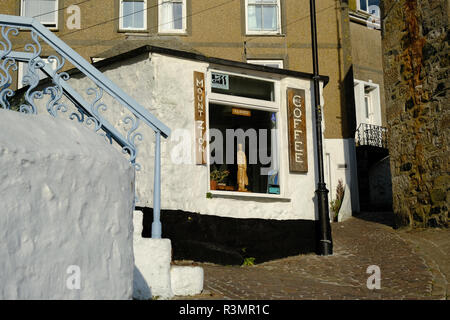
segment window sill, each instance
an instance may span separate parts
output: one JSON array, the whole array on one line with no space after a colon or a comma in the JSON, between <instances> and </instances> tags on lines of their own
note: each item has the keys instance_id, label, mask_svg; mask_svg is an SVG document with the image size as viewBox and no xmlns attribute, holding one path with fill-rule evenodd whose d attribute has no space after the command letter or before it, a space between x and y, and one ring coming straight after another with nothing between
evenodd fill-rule
<instances>
[{"instance_id":1,"label":"window sill","mask_svg":"<svg viewBox=\"0 0 450 320\"><path fill-rule=\"evenodd\" d=\"M120 33L128 33L130 34L137 33L141 34L144 33L148 34L149 33L147 29L118 29L117 32Z\"/></svg>"},{"instance_id":2,"label":"window sill","mask_svg":"<svg viewBox=\"0 0 450 320\"><path fill-rule=\"evenodd\" d=\"M246 36L250 36L275 37L285 37L285 34L281 33L277 31L278 32L273 32L255 31L247 31L246 34Z\"/></svg>"},{"instance_id":3,"label":"window sill","mask_svg":"<svg viewBox=\"0 0 450 320\"><path fill-rule=\"evenodd\" d=\"M183 30L184 31L160 31L159 30L158 35L165 36L188 36L188 34L187 32Z\"/></svg>"},{"instance_id":4,"label":"window sill","mask_svg":"<svg viewBox=\"0 0 450 320\"><path fill-rule=\"evenodd\" d=\"M381 29L380 23L378 22L373 22L369 20L372 18L376 19L379 21L380 18L377 17L367 13L363 11L353 11L349 13L350 21L351 21L368 26L372 29Z\"/></svg>"},{"instance_id":5,"label":"window sill","mask_svg":"<svg viewBox=\"0 0 450 320\"><path fill-rule=\"evenodd\" d=\"M255 193L249 192L227 191L211 190L207 191L212 195L213 198L236 198L257 199L273 201L288 202L292 201L291 200L290 198L283 197L282 195L272 194Z\"/></svg>"}]
</instances>

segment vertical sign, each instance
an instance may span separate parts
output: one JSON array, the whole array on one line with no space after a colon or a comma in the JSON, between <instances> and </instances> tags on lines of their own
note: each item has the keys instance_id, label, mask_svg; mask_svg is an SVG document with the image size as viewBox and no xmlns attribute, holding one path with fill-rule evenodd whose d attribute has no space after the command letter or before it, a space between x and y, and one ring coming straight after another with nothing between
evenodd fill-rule
<instances>
[{"instance_id":1,"label":"vertical sign","mask_svg":"<svg viewBox=\"0 0 450 320\"><path fill-rule=\"evenodd\" d=\"M196 164L206 164L206 124L205 105L206 107L205 98L205 77L204 73L200 72L194 71L194 96L195 118L195 152Z\"/></svg>"},{"instance_id":2,"label":"vertical sign","mask_svg":"<svg viewBox=\"0 0 450 320\"><path fill-rule=\"evenodd\" d=\"M291 172L300 172L304 173L308 172L307 153L306 126L305 101L305 90L289 88L287 90L288 107L289 153L289 167Z\"/></svg>"}]
</instances>

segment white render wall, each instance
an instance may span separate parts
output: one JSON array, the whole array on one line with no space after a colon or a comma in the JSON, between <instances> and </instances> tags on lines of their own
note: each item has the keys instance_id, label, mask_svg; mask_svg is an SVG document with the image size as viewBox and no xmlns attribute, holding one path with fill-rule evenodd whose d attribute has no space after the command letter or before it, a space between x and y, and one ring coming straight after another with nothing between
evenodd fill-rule
<instances>
[{"instance_id":1,"label":"white render wall","mask_svg":"<svg viewBox=\"0 0 450 320\"><path fill-rule=\"evenodd\" d=\"M207 83L208 63L189 60L157 54L147 54L139 57L115 63L100 70L109 78L119 85L131 96L172 130L171 137L162 140L161 150L162 154L161 169L161 209L181 210L225 217L279 219L300 219L315 220L317 216L314 201L316 185L315 174L315 144L313 140L314 130L313 124L314 114L311 109L312 81L293 78L284 78L280 80L281 121L279 122L280 142L282 195L281 199L268 198L259 198L244 196L206 198L209 181L207 165L195 165L193 145L195 133L194 128L194 102L193 71L204 72ZM309 170L307 174L289 174L288 157L288 141L286 105L286 87L306 89L307 137ZM136 185L138 200L137 205L152 207L154 140L153 132L141 125L139 131L145 135L143 141L137 143L139 151L137 162L142 165L141 171L137 172ZM110 112L111 121L120 124L124 114L120 112ZM76 79L71 79L71 86L86 89L85 83ZM189 147L188 155L183 151L182 142L187 138ZM181 132L188 135L180 136Z\"/></svg>"},{"instance_id":2,"label":"white render wall","mask_svg":"<svg viewBox=\"0 0 450 320\"><path fill-rule=\"evenodd\" d=\"M52 117L47 114L37 115L26 115L0 108L0 299L131 299L133 278L133 239L132 210L134 194L134 170L125 157L113 148L101 137L74 121Z\"/></svg>"},{"instance_id":3,"label":"white render wall","mask_svg":"<svg viewBox=\"0 0 450 320\"><path fill-rule=\"evenodd\" d=\"M325 180L329 194L329 201L336 199L336 190L339 180L341 179L344 185L349 187L351 203L351 210L358 213L360 209L359 204L358 184L357 175L356 152L354 139L324 139L324 162ZM346 164L346 169L341 167Z\"/></svg>"}]
</instances>

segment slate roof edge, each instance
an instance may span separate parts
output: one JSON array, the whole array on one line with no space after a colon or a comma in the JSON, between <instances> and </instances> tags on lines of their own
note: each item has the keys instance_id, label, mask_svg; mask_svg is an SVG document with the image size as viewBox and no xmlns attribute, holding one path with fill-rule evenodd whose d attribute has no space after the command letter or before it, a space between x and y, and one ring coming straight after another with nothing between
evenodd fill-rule
<instances>
[{"instance_id":1,"label":"slate roof edge","mask_svg":"<svg viewBox=\"0 0 450 320\"><path fill-rule=\"evenodd\" d=\"M225 59L220 58L210 57L204 55L191 52L166 48L148 45L144 45L144 46L95 62L93 65L97 68L105 67L113 63L122 61L146 53L155 53L177 57L192 60L200 61L224 66L233 67L257 71L272 73L299 78L313 79L314 75L310 73L295 71L287 69L283 69L270 67ZM324 82L324 87L329 83L329 76L319 75L319 80ZM69 74L73 74L70 69Z\"/></svg>"}]
</instances>

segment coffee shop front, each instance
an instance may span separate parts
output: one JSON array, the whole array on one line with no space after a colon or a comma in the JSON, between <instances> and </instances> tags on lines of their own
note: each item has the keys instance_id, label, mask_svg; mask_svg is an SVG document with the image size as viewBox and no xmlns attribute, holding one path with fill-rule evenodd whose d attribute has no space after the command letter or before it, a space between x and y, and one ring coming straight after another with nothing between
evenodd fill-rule
<instances>
[{"instance_id":1,"label":"coffee shop front","mask_svg":"<svg viewBox=\"0 0 450 320\"><path fill-rule=\"evenodd\" d=\"M149 46L145 46L126 53L99 61L95 65L113 81L121 83L122 88L172 129L171 137L161 143L161 209L162 237L171 239L174 259L184 259L230 264L240 264L247 258L252 258L257 263L272 259L316 250L318 217L315 193L318 178L317 173L314 101L312 74L214 58L188 52ZM150 132L142 132L144 139L137 144L139 151L136 161L142 167L136 174L136 207L144 212L144 236L150 236L152 219L154 138ZM321 91L328 81L328 77L320 76Z\"/></svg>"}]
</instances>

